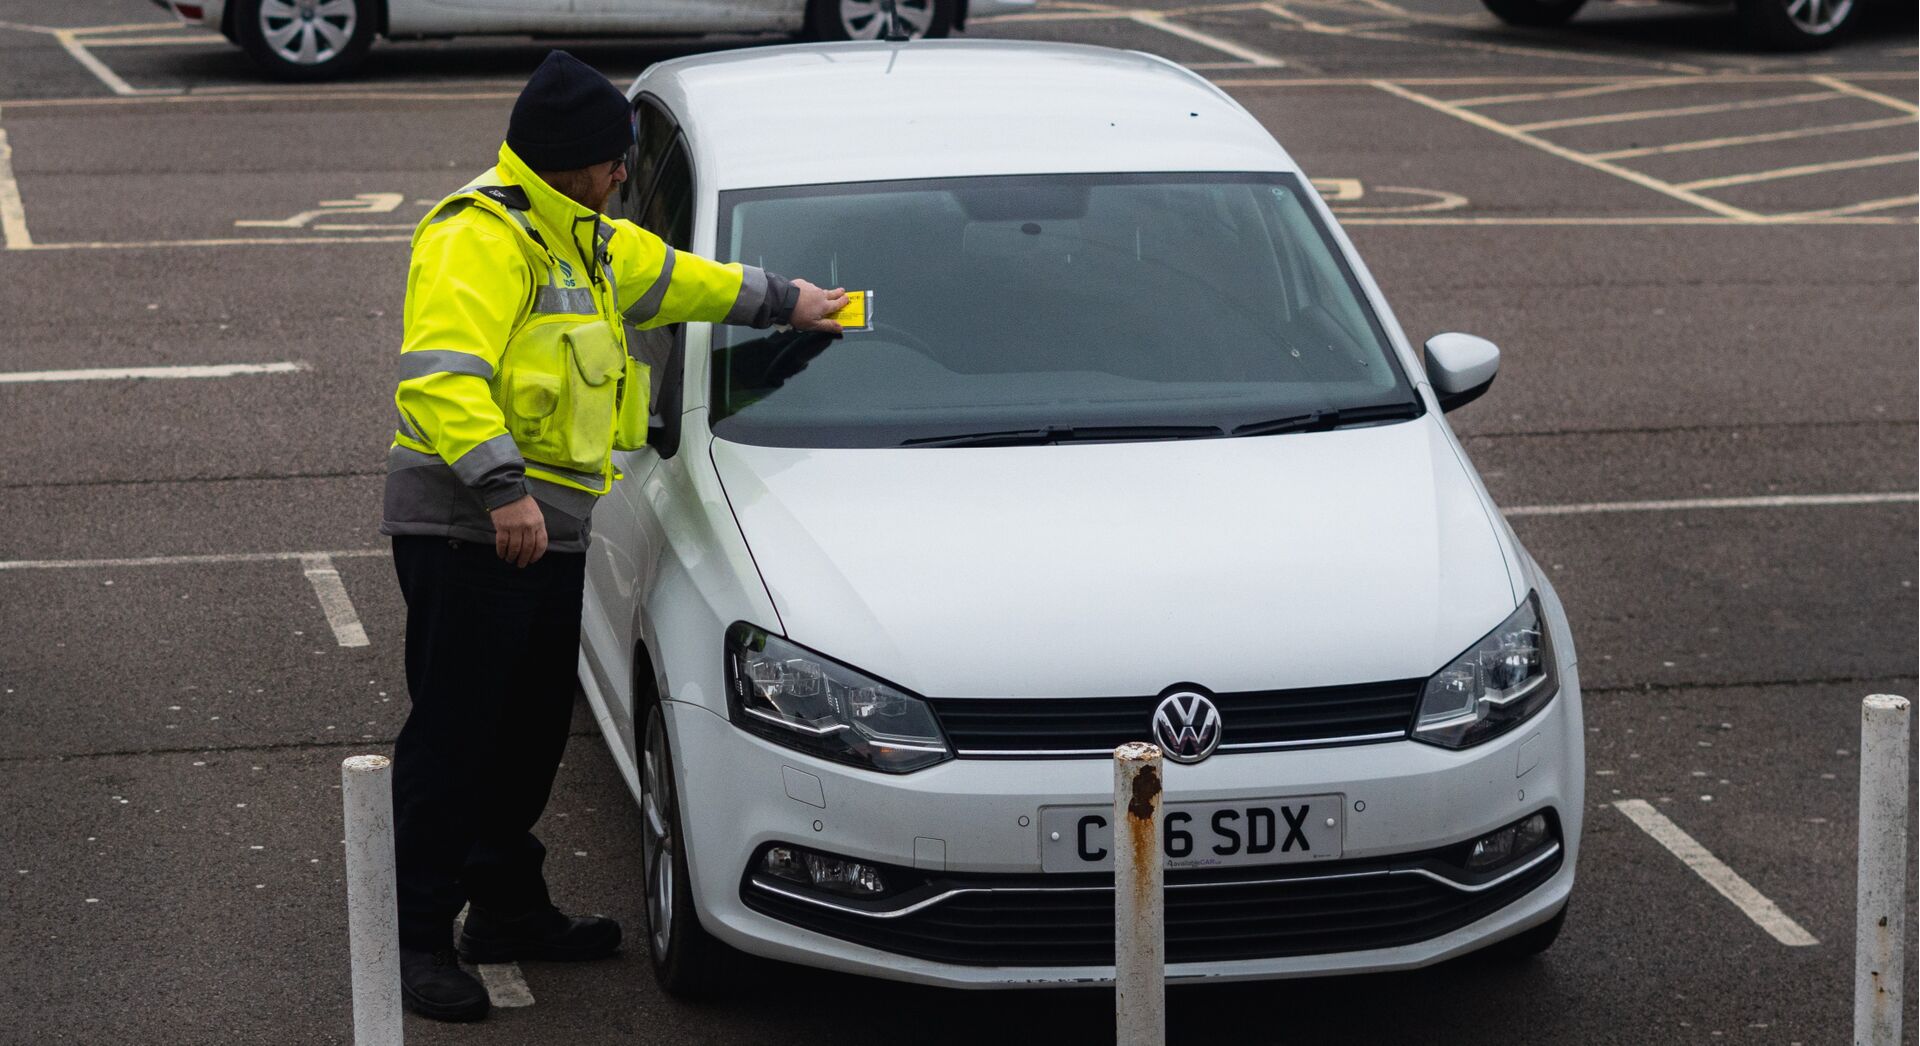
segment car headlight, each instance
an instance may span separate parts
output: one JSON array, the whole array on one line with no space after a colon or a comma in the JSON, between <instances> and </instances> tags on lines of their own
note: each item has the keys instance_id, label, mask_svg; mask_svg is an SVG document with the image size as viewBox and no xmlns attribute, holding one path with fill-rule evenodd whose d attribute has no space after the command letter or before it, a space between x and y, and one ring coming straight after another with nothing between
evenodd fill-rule
<instances>
[{"instance_id":1,"label":"car headlight","mask_svg":"<svg viewBox=\"0 0 1920 1046\"><path fill-rule=\"evenodd\" d=\"M1478 744L1511 730L1543 709L1558 692L1558 679L1552 647L1536 593L1531 593L1507 620L1427 681L1413 735L1414 739L1455 749Z\"/></svg>"},{"instance_id":2,"label":"car headlight","mask_svg":"<svg viewBox=\"0 0 1920 1046\"><path fill-rule=\"evenodd\" d=\"M929 705L914 695L743 622L729 628L726 639L726 680L731 720L739 727L780 744L828 759L887 772L902 773L924 768L951 758L952 752Z\"/></svg>"}]
</instances>

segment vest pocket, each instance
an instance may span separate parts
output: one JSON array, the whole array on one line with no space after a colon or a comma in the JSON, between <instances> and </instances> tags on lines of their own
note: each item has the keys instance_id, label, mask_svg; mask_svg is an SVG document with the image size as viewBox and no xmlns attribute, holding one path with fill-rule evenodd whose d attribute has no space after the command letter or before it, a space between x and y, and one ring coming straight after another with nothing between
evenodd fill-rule
<instances>
[{"instance_id":1,"label":"vest pocket","mask_svg":"<svg viewBox=\"0 0 1920 1046\"><path fill-rule=\"evenodd\" d=\"M638 450L646 445L650 415L650 367L628 356L625 362L625 372L622 380L614 443L615 449L626 451Z\"/></svg>"},{"instance_id":2,"label":"vest pocket","mask_svg":"<svg viewBox=\"0 0 1920 1046\"><path fill-rule=\"evenodd\" d=\"M529 324L512 340L503 358L495 398L523 455L530 462L598 475L603 469L614 440L622 362L626 358L610 325L601 319L584 323L554 322Z\"/></svg>"}]
</instances>

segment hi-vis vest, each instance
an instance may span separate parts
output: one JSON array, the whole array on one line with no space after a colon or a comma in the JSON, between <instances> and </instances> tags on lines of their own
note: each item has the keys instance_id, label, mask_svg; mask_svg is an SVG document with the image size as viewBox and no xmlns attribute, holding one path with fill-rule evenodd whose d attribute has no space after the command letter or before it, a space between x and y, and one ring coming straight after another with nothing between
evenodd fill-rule
<instances>
[{"instance_id":1,"label":"hi-vis vest","mask_svg":"<svg viewBox=\"0 0 1920 1046\"><path fill-rule=\"evenodd\" d=\"M582 520L615 478L610 451L643 446L648 418L648 368L628 354L626 330L689 321L767 324L770 278L758 268L720 264L675 250L630 222L605 219L552 190L503 145L499 165L436 205L415 230L396 403L398 418L390 450L385 532L445 534L480 539L491 530L484 513L530 492L546 504ZM460 485L475 495L460 505Z\"/></svg>"}]
</instances>

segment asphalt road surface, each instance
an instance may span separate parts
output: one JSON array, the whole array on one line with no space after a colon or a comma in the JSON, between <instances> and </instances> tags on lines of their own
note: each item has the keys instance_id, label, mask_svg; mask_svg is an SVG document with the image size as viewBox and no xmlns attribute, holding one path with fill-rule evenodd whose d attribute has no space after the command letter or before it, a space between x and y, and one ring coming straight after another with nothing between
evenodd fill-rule
<instances>
[{"instance_id":1,"label":"asphalt road surface","mask_svg":"<svg viewBox=\"0 0 1920 1046\"><path fill-rule=\"evenodd\" d=\"M1036 16L979 21L971 35L1093 42L1156 51L1212 76L1270 127L1334 203L1412 338L1461 329L1495 339L1507 355L1494 392L1452 417L1494 495L1563 593L1582 653L1589 730L1588 828L1571 918L1557 947L1521 967L1467 959L1404 974L1172 990L1170 1036L1177 1043L1830 1044L1850 1038L1859 699L1874 691L1914 695L1916 667L1916 54L1913 18L1882 18L1842 48L1809 56L1751 52L1723 10L1597 3L1561 31L1507 30L1469 0L1318 0L1176 8L1044 1ZM0 600L0 1042L339 1043L351 1038L337 772L343 755L386 749L402 721L401 606L376 524L409 230L428 204L489 164L516 87L549 45L516 39L380 46L355 81L303 89L261 83L233 48L137 2L9 3L0 22ZM1110 1037L1110 991L961 994L742 961L734 999L696 1008L663 997L638 949L602 965L525 964L531 1004L464 1028L407 1019L412 1043L1091 1043ZM640 924L636 811L584 714L543 827L556 895ZM1615 805L1639 799L1701 844L1818 943L1789 946L1720 894ZM569 46L622 83L659 57L751 42L594 42ZM252 365L227 376L122 380L100 368Z\"/></svg>"}]
</instances>

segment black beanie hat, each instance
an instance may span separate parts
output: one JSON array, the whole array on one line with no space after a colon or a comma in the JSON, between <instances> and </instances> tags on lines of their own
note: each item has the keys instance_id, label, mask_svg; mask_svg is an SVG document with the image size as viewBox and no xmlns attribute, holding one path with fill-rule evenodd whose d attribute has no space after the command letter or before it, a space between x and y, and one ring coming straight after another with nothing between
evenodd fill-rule
<instances>
[{"instance_id":1,"label":"black beanie hat","mask_svg":"<svg viewBox=\"0 0 1920 1046\"><path fill-rule=\"evenodd\" d=\"M510 149L533 170L562 171L587 167L622 155L634 143L633 113L625 97L606 77L564 51L554 49L534 72L513 106L506 140Z\"/></svg>"}]
</instances>

